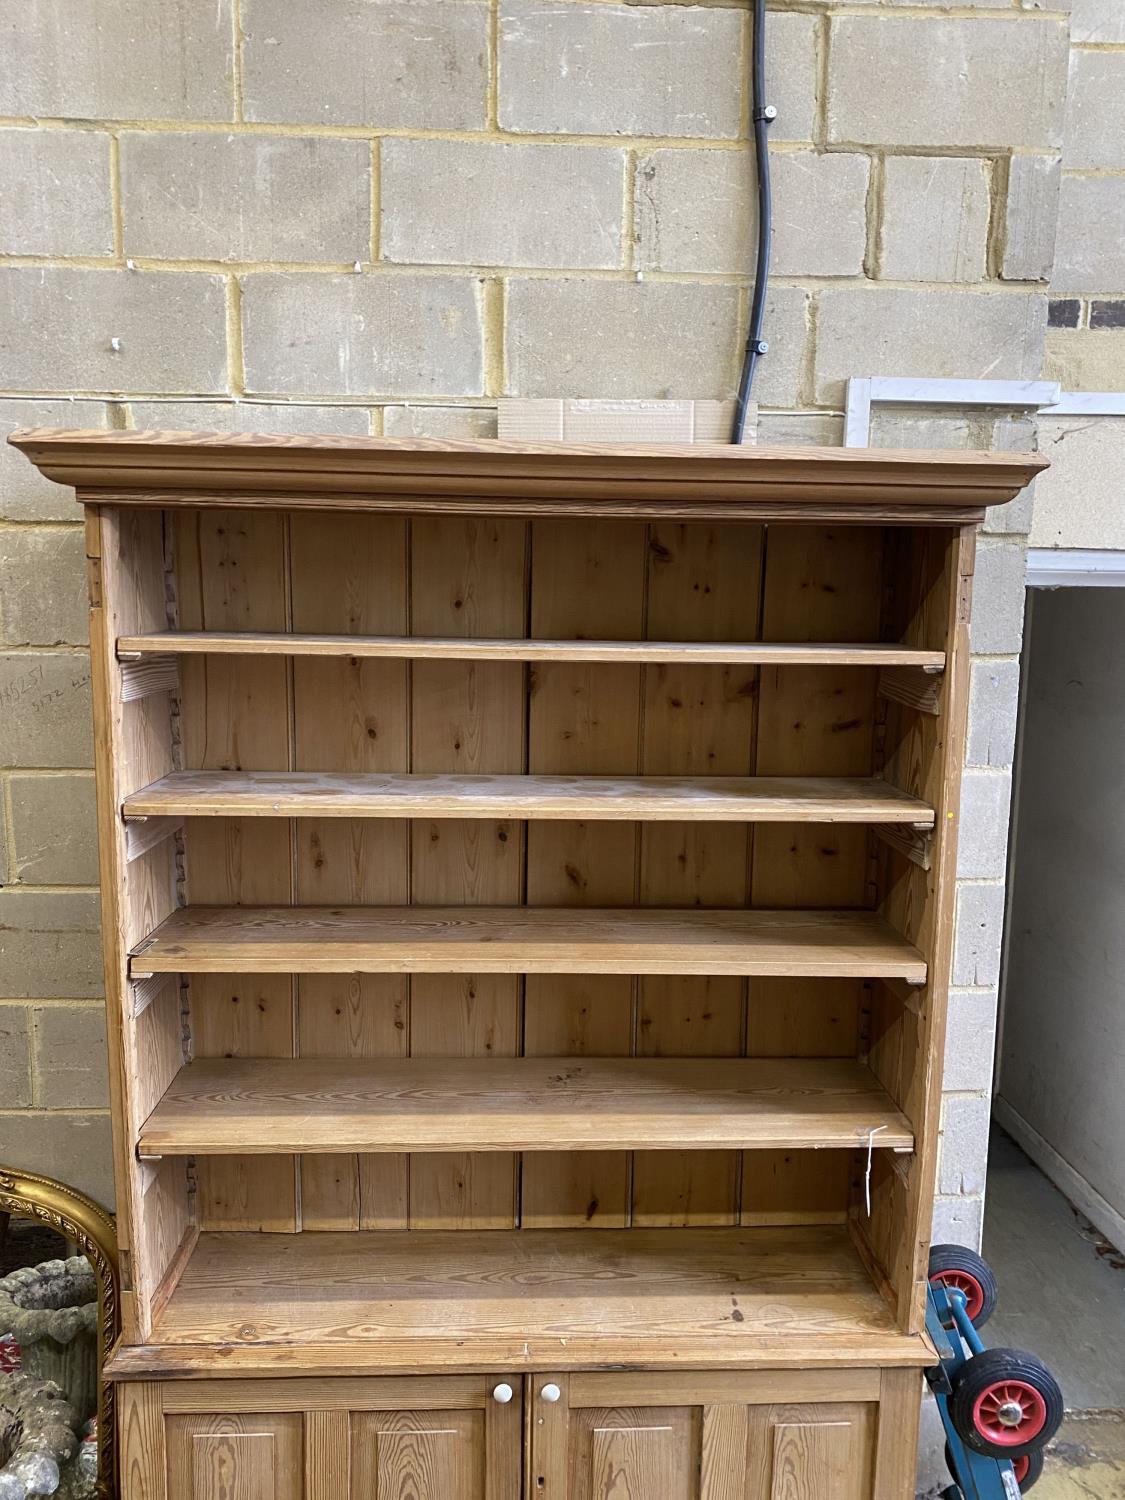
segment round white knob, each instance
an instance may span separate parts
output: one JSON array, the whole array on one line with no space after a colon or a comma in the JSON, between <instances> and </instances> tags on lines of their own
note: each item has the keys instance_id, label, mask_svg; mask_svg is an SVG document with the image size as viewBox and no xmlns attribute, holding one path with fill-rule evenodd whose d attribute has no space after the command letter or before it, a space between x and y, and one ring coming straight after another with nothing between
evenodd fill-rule
<instances>
[{"instance_id":1,"label":"round white knob","mask_svg":"<svg viewBox=\"0 0 1125 1500\"><path fill-rule=\"evenodd\" d=\"M492 1394L495 1401L501 1404L508 1404L513 1398L514 1393L511 1385L503 1382L495 1386Z\"/></svg>"},{"instance_id":2,"label":"round white knob","mask_svg":"<svg viewBox=\"0 0 1125 1500\"><path fill-rule=\"evenodd\" d=\"M548 1383L543 1386L541 1392L541 1396L544 1401L551 1403L557 1403L561 1397L561 1389L556 1383Z\"/></svg>"}]
</instances>

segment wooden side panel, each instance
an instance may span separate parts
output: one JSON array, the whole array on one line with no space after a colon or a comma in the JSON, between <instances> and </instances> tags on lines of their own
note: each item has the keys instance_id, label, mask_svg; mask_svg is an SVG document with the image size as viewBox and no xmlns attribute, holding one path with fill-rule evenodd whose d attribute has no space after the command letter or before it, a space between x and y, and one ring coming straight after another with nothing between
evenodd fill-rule
<instances>
[{"instance_id":1,"label":"wooden side panel","mask_svg":"<svg viewBox=\"0 0 1125 1500\"><path fill-rule=\"evenodd\" d=\"M486 519L415 518L411 538L411 629L414 634L518 636L525 632L527 527L521 522ZM524 667L518 662L474 663L419 661L413 665L411 769L418 772L522 773L525 768ZM419 820L412 824L411 898L416 904L519 905L523 889L523 829L518 822ZM415 975L411 982L410 1049L414 1056L511 1056L519 1054L521 981L517 975ZM506 1153L459 1154L415 1159L411 1163L410 1223L417 1227L507 1227L516 1223L516 1160Z\"/></svg>"},{"instance_id":2,"label":"wooden side panel","mask_svg":"<svg viewBox=\"0 0 1125 1500\"><path fill-rule=\"evenodd\" d=\"M295 631L403 635L407 633L407 522L395 517L297 514L291 517L292 624ZM404 771L409 767L409 663L348 658L297 658L292 662L295 769L362 773ZM295 820L295 898L310 904L406 904L409 899L409 830L405 821L324 818ZM382 1057L407 1054L409 981L398 975L302 975L298 979L298 1054L307 1057ZM301 1218L304 1229L402 1227L408 1212L408 1170L406 1157L372 1155L355 1157L305 1155L301 1161Z\"/></svg>"},{"instance_id":3,"label":"wooden side panel","mask_svg":"<svg viewBox=\"0 0 1125 1500\"><path fill-rule=\"evenodd\" d=\"M922 1382L919 1371L905 1369L882 1371L874 1468L873 1500L912 1500L915 1490Z\"/></svg>"},{"instance_id":4,"label":"wooden side panel","mask_svg":"<svg viewBox=\"0 0 1125 1500\"><path fill-rule=\"evenodd\" d=\"M880 850L879 881L882 911L926 956L930 970L926 987L905 996L898 986L877 985L872 1021L871 1064L876 1073L913 1123L917 1150L906 1162L882 1161L873 1177L873 1214L867 1223L857 1203L853 1209L854 1230L885 1272L904 1327L915 1330L923 1325L930 1210L935 1180L947 999L952 956L957 830L960 808L961 767L968 699L969 646L968 633L975 541L973 530L952 533L935 529L895 532L888 559L893 629L907 645L939 643L948 653L937 716L892 702L886 705L882 729L884 774L893 784L924 797L937 811L930 866L927 871L889 847Z\"/></svg>"},{"instance_id":5,"label":"wooden side panel","mask_svg":"<svg viewBox=\"0 0 1125 1500\"><path fill-rule=\"evenodd\" d=\"M130 863L120 811L123 797L175 768L173 702L167 693L123 703L115 643L119 636L140 628L161 629L167 626L163 514L110 510L92 511L86 521L91 610L90 633L94 708L102 930L119 1242L123 1252L123 1317L125 1338L131 1341L148 1336L153 1299L179 1244L191 1230L192 1210L184 1165L178 1162L154 1177L136 1162L137 1134L153 1103L153 1076L166 1083L178 1067L181 1054L178 1007L155 1007L142 1031L134 1025L132 988L127 977L126 951L174 911L178 899L176 847L169 839Z\"/></svg>"},{"instance_id":6,"label":"wooden side panel","mask_svg":"<svg viewBox=\"0 0 1125 1500\"><path fill-rule=\"evenodd\" d=\"M194 1414L167 1417L168 1500L304 1500L303 1420L300 1414L259 1416Z\"/></svg>"},{"instance_id":7,"label":"wooden side panel","mask_svg":"<svg viewBox=\"0 0 1125 1500\"><path fill-rule=\"evenodd\" d=\"M932 802L937 815L930 871L906 862L890 864L884 873L886 914L925 952L935 946L942 924L940 903L934 900L942 884L941 862L954 848L956 826L966 703L968 626L975 534L922 530L892 534L888 560L890 601L888 607L895 631L909 644L937 639L948 652L938 715L928 715L891 702L883 709L883 769L887 780Z\"/></svg>"},{"instance_id":8,"label":"wooden side panel","mask_svg":"<svg viewBox=\"0 0 1125 1500\"><path fill-rule=\"evenodd\" d=\"M182 1256L195 1243L196 1231L185 1163L180 1159L168 1158L159 1162L142 1164L142 1223L134 1254L145 1258L154 1273L149 1308L153 1318L157 1317L160 1307L182 1270Z\"/></svg>"},{"instance_id":9,"label":"wooden side panel","mask_svg":"<svg viewBox=\"0 0 1125 1500\"><path fill-rule=\"evenodd\" d=\"M531 635L638 639L643 635L647 529L640 523L541 520L533 525L531 560ZM633 666L547 663L531 667L528 771L582 774L636 774L640 764L642 669ZM638 828L634 823L534 823L528 826L526 899L530 905L631 905L637 900ZM634 1049L634 980L619 976L535 977L526 980L525 1050L528 1055L629 1055ZM592 1152L526 1156L522 1176L522 1223L526 1226L625 1224L630 1209L629 1162L624 1153Z\"/></svg>"},{"instance_id":10,"label":"wooden side panel","mask_svg":"<svg viewBox=\"0 0 1125 1500\"><path fill-rule=\"evenodd\" d=\"M135 1382L120 1387L118 1395L118 1482L121 1496L131 1500L169 1500L167 1481L167 1462L164 1419L161 1401L162 1386L156 1382Z\"/></svg>"},{"instance_id":11,"label":"wooden side panel","mask_svg":"<svg viewBox=\"0 0 1125 1500\"><path fill-rule=\"evenodd\" d=\"M137 1060L137 1070L133 1120L138 1130L159 1101L183 1063L184 1046L182 1036L181 996L176 976L168 975L155 998L134 1022L133 1046Z\"/></svg>"},{"instance_id":12,"label":"wooden side panel","mask_svg":"<svg viewBox=\"0 0 1125 1500\"><path fill-rule=\"evenodd\" d=\"M751 640L757 639L763 533L759 527L662 525L652 527L648 550L647 633L650 639ZM758 675L754 667L657 665L644 668L642 774L745 775L752 771ZM658 906L741 907L748 901L749 825L651 824L641 825L640 904ZM739 1056L743 1050L746 984L738 978L645 977L639 983L637 1052L654 1056ZM632 1216L636 1224L663 1225L737 1223L740 1162L736 1153L635 1153Z\"/></svg>"},{"instance_id":13,"label":"wooden side panel","mask_svg":"<svg viewBox=\"0 0 1125 1500\"><path fill-rule=\"evenodd\" d=\"M882 604L881 583L883 536L878 529L774 526L767 532L761 630L764 640L878 640ZM875 674L861 668L786 667L762 669L755 768L756 774L865 775L872 769ZM836 825L776 825L755 827L751 868L751 904L760 907L862 907L869 904L868 835L865 828ZM747 1029L747 1055L855 1056L859 1048L863 985L819 980L755 979L750 984ZM784 1153L754 1153L744 1159L742 1222L800 1222L846 1214L851 1164L846 1153Z\"/></svg>"},{"instance_id":14,"label":"wooden side panel","mask_svg":"<svg viewBox=\"0 0 1125 1500\"><path fill-rule=\"evenodd\" d=\"M279 513L213 510L176 512L176 552L180 623L186 629L286 630L289 626L287 518ZM183 662L182 736L185 765L202 769L291 770L290 664L283 658L213 656L192 658ZM271 819L195 819L186 825L188 899L195 904L289 904L293 898L292 830L286 821ZM226 977L196 975L191 984L194 1050L198 1056L294 1056L295 982L286 975ZM293 1231L298 1223L296 1165L292 1157L253 1161L234 1157L199 1164L199 1212L205 1227Z\"/></svg>"}]
</instances>

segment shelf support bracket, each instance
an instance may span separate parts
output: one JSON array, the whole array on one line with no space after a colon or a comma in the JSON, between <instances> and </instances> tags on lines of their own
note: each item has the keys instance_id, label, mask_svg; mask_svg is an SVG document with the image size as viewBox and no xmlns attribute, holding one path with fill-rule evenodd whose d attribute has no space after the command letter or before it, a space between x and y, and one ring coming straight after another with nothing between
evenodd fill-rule
<instances>
[{"instance_id":1,"label":"shelf support bracket","mask_svg":"<svg viewBox=\"0 0 1125 1500\"><path fill-rule=\"evenodd\" d=\"M151 975L131 982L132 1008L133 1019L139 1018L158 996L164 987L164 981L169 977Z\"/></svg>"},{"instance_id":2,"label":"shelf support bracket","mask_svg":"<svg viewBox=\"0 0 1125 1500\"><path fill-rule=\"evenodd\" d=\"M943 675L928 672L912 667L895 666L884 668L880 671L877 690L880 697L892 700L921 712L937 716L940 711L940 705Z\"/></svg>"},{"instance_id":3,"label":"shelf support bracket","mask_svg":"<svg viewBox=\"0 0 1125 1500\"><path fill-rule=\"evenodd\" d=\"M149 1007L167 988L174 976L168 973L146 975L132 979L130 983L132 998L132 1015L134 1020L140 1017Z\"/></svg>"},{"instance_id":4,"label":"shelf support bracket","mask_svg":"<svg viewBox=\"0 0 1125 1500\"><path fill-rule=\"evenodd\" d=\"M925 871L930 871L932 864L933 831L929 830L924 831L905 825L891 824L883 825L873 825L873 832L880 841L896 851Z\"/></svg>"},{"instance_id":5,"label":"shelf support bracket","mask_svg":"<svg viewBox=\"0 0 1125 1500\"><path fill-rule=\"evenodd\" d=\"M146 818L130 818L125 821L125 854L127 863L131 863L165 840L183 829L182 817L159 816Z\"/></svg>"},{"instance_id":6,"label":"shelf support bracket","mask_svg":"<svg viewBox=\"0 0 1125 1500\"><path fill-rule=\"evenodd\" d=\"M135 661L129 660L120 662L120 695L122 703L134 701L151 695L178 691L179 685L178 657L172 655L155 655Z\"/></svg>"},{"instance_id":7,"label":"shelf support bracket","mask_svg":"<svg viewBox=\"0 0 1125 1500\"><path fill-rule=\"evenodd\" d=\"M926 981L894 979L884 979L880 982L908 1009L919 1016L924 1010Z\"/></svg>"}]
</instances>

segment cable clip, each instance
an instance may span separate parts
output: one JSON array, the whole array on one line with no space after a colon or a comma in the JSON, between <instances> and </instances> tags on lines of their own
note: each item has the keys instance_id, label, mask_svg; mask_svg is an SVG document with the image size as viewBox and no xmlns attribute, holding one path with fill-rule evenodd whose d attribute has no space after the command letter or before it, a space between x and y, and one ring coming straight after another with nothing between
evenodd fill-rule
<instances>
[{"instance_id":1,"label":"cable clip","mask_svg":"<svg viewBox=\"0 0 1125 1500\"><path fill-rule=\"evenodd\" d=\"M769 124L776 120L778 113L777 107L770 105L755 109L752 114L752 118L755 123L759 123L763 122Z\"/></svg>"},{"instance_id":2,"label":"cable clip","mask_svg":"<svg viewBox=\"0 0 1125 1500\"><path fill-rule=\"evenodd\" d=\"M872 1128L869 1132L867 1142L867 1156L865 1172L865 1205L867 1218L871 1218L871 1182L875 1136L888 1128L887 1125Z\"/></svg>"}]
</instances>

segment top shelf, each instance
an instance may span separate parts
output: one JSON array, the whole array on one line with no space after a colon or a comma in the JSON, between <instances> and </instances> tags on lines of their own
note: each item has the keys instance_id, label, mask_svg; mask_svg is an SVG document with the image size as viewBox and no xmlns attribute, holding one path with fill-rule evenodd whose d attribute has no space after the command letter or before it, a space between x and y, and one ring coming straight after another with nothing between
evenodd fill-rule
<instances>
[{"instance_id":1,"label":"top shelf","mask_svg":"<svg viewBox=\"0 0 1125 1500\"><path fill-rule=\"evenodd\" d=\"M646 664L651 663L754 665L906 666L937 674L945 668L945 652L890 644L592 640L400 637L244 632L238 633L169 631L118 638L117 653L120 660L155 654L275 655L316 657L524 661Z\"/></svg>"},{"instance_id":2,"label":"top shelf","mask_svg":"<svg viewBox=\"0 0 1125 1500\"><path fill-rule=\"evenodd\" d=\"M466 441L170 432L74 431L41 428L16 432L10 439L49 479L79 488L81 501L157 506L278 507L418 513L601 516L965 524L979 520L985 508L1011 501L1047 462L1036 454L721 445L521 443L484 439Z\"/></svg>"}]
</instances>

